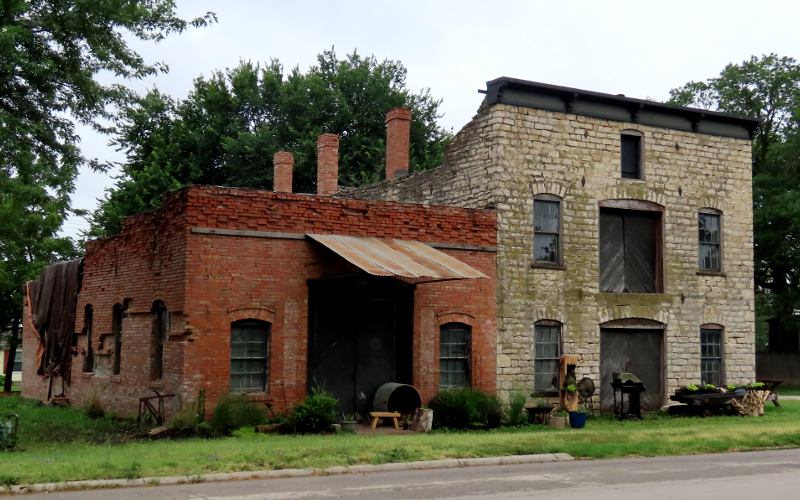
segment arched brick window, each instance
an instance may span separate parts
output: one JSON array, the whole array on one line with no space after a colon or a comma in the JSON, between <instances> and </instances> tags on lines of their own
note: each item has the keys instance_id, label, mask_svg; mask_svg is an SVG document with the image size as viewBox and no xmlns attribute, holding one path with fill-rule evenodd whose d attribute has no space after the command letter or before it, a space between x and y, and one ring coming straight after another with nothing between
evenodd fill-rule
<instances>
[{"instance_id":1,"label":"arched brick window","mask_svg":"<svg viewBox=\"0 0 800 500\"><path fill-rule=\"evenodd\" d=\"M122 331L122 326L124 307L118 303L112 307L112 332L114 340L113 373L115 375L119 375L121 370Z\"/></svg>"},{"instance_id":2,"label":"arched brick window","mask_svg":"<svg viewBox=\"0 0 800 500\"><path fill-rule=\"evenodd\" d=\"M266 392L269 378L269 349L271 329L271 324L262 320L247 319L233 322L231 326L231 338L230 390L235 393Z\"/></svg>"},{"instance_id":3,"label":"arched brick window","mask_svg":"<svg viewBox=\"0 0 800 500\"><path fill-rule=\"evenodd\" d=\"M471 364L470 360L471 346L471 327L465 324L453 322L441 325L440 330L439 360L440 358L439 381L440 389L453 389L469 387Z\"/></svg>"},{"instance_id":4,"label":"arched brick window","mask_svg":"<svg viewBox=\"0 0 800 500\"><path fill-rule=\"evenodd\" d=\"M169 315L165 305L162 301L158 300L153 303L151 311L153 318L153 322L151 330L151 347L150 380L160 380L163 376L163 368L164 346L168 334L169 326Z\"/></svg>"},{"instance_id":5,"label":"arched brick window","mask_svg":"<svg viewBox=\"0 0 800 500\"><path fill-rule=\"evenodd\" d=\"M84 317L84 331L86 338L87 345L83 362L83 372L94 372L94 368L93 334L93 307L90 303L85 306Z\"/></svg>"}]
</instances>

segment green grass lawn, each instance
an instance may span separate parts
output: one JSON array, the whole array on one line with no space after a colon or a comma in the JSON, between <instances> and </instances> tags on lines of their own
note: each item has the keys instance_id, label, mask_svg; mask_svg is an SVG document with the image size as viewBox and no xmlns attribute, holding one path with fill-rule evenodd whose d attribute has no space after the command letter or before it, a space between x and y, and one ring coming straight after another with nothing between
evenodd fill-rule
<instances>
[{"instance_id":1,"label":"green grass lawn","mask_svg":"<svg viewBox=\"0 0 800 500\"><path fill-rule=\"evenodd\" d=\"M791 396L800 396L800 386L792 385L782 385L778 387L777 392L780 396L784 395Z\"/></svg>"},{"instance_id":2,"label":"green grass lawn","mask_svg":"<svg viewBox=\"0 0 800 500\"><path fill-rule=\"evenodd\" d=\"M39 407L32 402L15 397L0 398L0 412L16 411L21 417L17 450L0 454L0 484L8 485L81 479L146 477L169 475L195 475L210 472L236 471L376 463L460 457L474 457L536 453L565 452L579 458L670 455L800 446L800 401L785 401L780 409L769 405L765 416L758 418L723 416L709 418L653 416L641 421L619 421L606 417L593 418L583 430L558 430L543 426L498 429L491 431L453 432L440 431L427 435L357 435L285 436L257 434L249 430L241 430L231 437L215 439L150 440L134 438L135 428L131 423L121 424L108 418L92 420L76 409Z\"/></svg>"}]
</instances>

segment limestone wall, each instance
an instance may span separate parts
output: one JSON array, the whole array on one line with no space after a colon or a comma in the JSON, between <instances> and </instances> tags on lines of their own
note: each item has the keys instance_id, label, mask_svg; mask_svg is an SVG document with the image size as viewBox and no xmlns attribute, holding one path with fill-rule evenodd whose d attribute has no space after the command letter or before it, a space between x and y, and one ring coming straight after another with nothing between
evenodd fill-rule
<instances>
[{"instance_id":1,"label":"limestone wall","mask_svg":"<svg viewBox=\"0 0 800 500\"><path fill-rule=\"evenodd\" d=\"M751 173L751 143L743 140L499 104L484 109L456 137L443 167L345 194L351 196L467 206L496 206L498 217L498 361L498 389L532 388L533 323L541 318L561 321L565 353L580 354L583 362L577 373L599 381L600 324L612 319L645 318L666 323L664 354L666 395L682 384L700 382L700 325L713 322L724 326L724 367L726 384L750 381L755 375ZM663 293L649 294L599 293L598 202L613 199L647 200L663 205ZM562 197L564 269L532 268L532 224L533 196L544 193ZM698 274L697 212L704 207L722 211L723 237L723 275ZM620 132L633 129L643 134L643 180L620 179Z\"/></svg>"}]
</instances>

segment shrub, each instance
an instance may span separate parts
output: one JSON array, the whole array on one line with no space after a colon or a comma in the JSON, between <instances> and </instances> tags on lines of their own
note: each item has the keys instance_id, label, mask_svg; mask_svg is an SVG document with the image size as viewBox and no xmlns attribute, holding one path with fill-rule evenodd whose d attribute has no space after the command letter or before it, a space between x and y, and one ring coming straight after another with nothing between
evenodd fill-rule
<instances>
[{"instance_id":1,"label":"shrub","mask_svg":"<svg viewBox=\"0 0 800 500\"><path fill-rule=\"evenodd\" d=\"M203 420L198 413L196 402L190 402L182 407L169 422L169 428L181 434L193 434L197 433L197 427Z\"/></svg>"},{"instance_id":2,"label":"shrub","mask_svg":"<svg viewBox=\"0 0 800 500\"><path fill-rule=\"evenodd\" d=\"M215 408L210 424L214 434L219 435L227 435L233 430L246 426L253 426L261 424L265 421L265 410L256 403L249 400L246 397L237 395L229 395L220 399Z\"/></svg>"},{"instance_id":3,"label":"shrub","mask_svg":"<svg viewBox=\"0 0 800 500\"><path fill-rule=\"evenodd\" d=\"M506 425L515 426L525 425L529 421L525 407L527 400L526 393L519 391L511 391L509 397L508 408L505 415L505 421Z\"/></svg>"},{"instance_id":4,"label":"shrub","mask_svg":"<svg viewBox=\"0 0 800 500\"><path fill-rule=\"evenodd\" d=\"M96 396L92 396L92 398L88 402L85 407L85 411L87 416L93 419L99 419L105 417L105 412L100 402Z\"/></svg>"},{"instance_id":5,"label":"shrub","mask_svg":"<svg viewBox=\"0 0 800 500\"><path fill-rule=\"evenodd\" d=\"M459 429L496 427L501 424L503 417L502 407L497 397L473 389L465 388L466 389L444 390L432 399L429 405L434 411L434 427L443 427Z\"/></svg>"},{"instance_id":6,"label":"shrub","mask_svg":"<svg viewBox=\"0 0 800 500\"><path fill-rule=\"evenodd\" d=\"M336 420L337 411L339 404L338 400L331 394L320 387L314 387L306 398L294 407L291 416L291 422L297 432L306 433L319 433L329 430L331 426Z\"/></svg>"}]
</instances>

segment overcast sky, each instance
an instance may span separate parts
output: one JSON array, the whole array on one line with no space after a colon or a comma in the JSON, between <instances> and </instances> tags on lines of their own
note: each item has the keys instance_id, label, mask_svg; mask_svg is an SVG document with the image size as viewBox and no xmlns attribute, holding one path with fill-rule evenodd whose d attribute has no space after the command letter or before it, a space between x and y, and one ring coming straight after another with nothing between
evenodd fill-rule
<instances>
[{"instance_id":1,"label":"overcast sky","mask_svg":"<svg viewBox=\"0 0 800 500\"><path fill-rule=\"evenodd\" d=\"M641 98L667 99L669 90L690 80L701 80L717 75L726 64L769 52L800 58L800 41L796 20L800 19L800 2L755 0L748 1L546 1L405 1L178 0L179 15L191 18L213 10L219 23L171 37L157 45L134 43L146 60L167 62L171 72L146 81L127 82L140 92L154 86L179 99L190 91L194 77L237 65L240 60L263 61L278 58L287 70L298 65L302 70L313 64L318 53L333 46L340 57L356 49L362 54L401 61L408 70L407 86L414 91L429 87L433 96L442 99L440 124L457 132L476 112L486 80L506 76ZM81 172L73 199L73 207L93 209L113 180L110 175ZM105 145L109 139L80 128L84 154L106 160L122 161L120 155ZM88 224L73 217L65 223L65 234L74 235Z\"/></svg>"}]
</instances>

